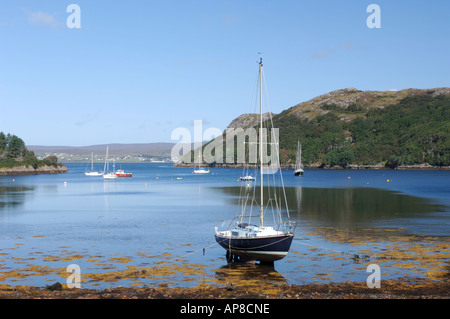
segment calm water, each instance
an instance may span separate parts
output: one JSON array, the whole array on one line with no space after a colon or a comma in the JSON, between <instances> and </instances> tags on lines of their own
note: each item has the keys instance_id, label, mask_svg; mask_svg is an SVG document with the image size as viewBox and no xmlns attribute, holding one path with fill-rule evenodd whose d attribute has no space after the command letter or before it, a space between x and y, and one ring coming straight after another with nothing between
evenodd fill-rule
<instances>
[{"instance_id":1,"label":"calm water","mask_svg":"<svg viewBox=\"0 0 450 319\"><path fill-rule=\"evenodd\" d=\"M191 168L175 168L168 164L121 164L122 168L133 173L133 177L107 181L100 177L84 177L85 164L67 164L70 173L54 175L20 176L0 177L0 284L44 286L58 281L65 284L65 267L74 263L80 266L82 274L111 274L107 279L88 276L81 282L84 288L101 288L111 286L149 285L165 283L175 286L186 286L204 283L219 283L229 275L223 249L214 242L214 227L232 219L239 210L237 203L241 183L237 179L244 174L240 169L212 169L209 175L194 175ZM447 255L439 261L448 264L448 239L450 235L450 171L342 170L306 170L304 177L294 177L292 171L286 170L284 176L291 219L297 221L296 235L289 256L276 263L270 274L258 267L244 268L245 277L284 283L298 283L336 281L365 281L368 275L365 270L366 264L382 262L377 257L406 243L412 251L411 242ZM408 261L417 263L412 275L411 268L383 261L383 279L422 275L428 270L409 254ZM364 254L369 260L354 259L356 254Z\"/></svg>"}]
</instances>

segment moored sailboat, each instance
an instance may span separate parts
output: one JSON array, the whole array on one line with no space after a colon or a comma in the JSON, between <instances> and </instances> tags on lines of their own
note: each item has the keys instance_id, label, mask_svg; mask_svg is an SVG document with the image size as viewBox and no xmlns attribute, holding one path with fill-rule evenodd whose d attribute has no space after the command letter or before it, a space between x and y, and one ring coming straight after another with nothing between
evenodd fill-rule
<instances>
[{"instance_id":1,"label":"moored sailboat","mask_svg":"<svg viewBox=\"0 0 450 319\"><path fill-rule=\"evenodd\" d=\"M252 215L251 208L247 211L243 209L234 224L230 223L228 229L219 231L216 226L215 236L216 242L225 249L228 260L236 259L248 261L257 261L265 263L272 263L283 258L288 254L294 235L295 222L281 222L281 210L278 206L275 211L279 216L276 217L277 223L273 226L267 226L264 221L264 216L268 208L267 204L264 200L264 173L262 144L263 137L262 86L262 58L259 63L260 98L260 129L259 162L260 188L259 201L256 205L259 209L259 214ZM281 170L279 169L278 146L275 142L275 150L277 157L278 171L282 179ZM259 218L259 225L248 222L244 222L244 218L250 220L253 218ZM277 200L269 197L270 205L279 204ZM286 208L287 215L288 213L286 198L284 191L284 182L282 186Z\"/></svg>"},{"instance_id":2,"label":"moored sailboat","mask_svg":"<svg viewBox=\"0 0 450 319\"><path fill-rule=\"evenodd\" d=\"M86 171L85 174L87 176L101 176L105 173L104 172L96 171L94 171L93 166L94 162L93 159L93 151L91 154L91 171Z\"/></svg>"},{"instance_id":3,"label":"moored sailboat","mask_svg":"<svg viewBox=\"0 0 450 319\"><path fill-rule=\"evenodd\" d=\"M201 167L200 168L201 160L201 152L199 152L198 167L199 168L194 169L193 173L196 174L207 174L211 171L209 169L207 170Z\"/></svg>"},{"instance_id":4,"label":"moored sailboat","mask_svg":"<svg viewBox=\"0 0 450 319\"><path fill-rule=\"evenodd\" d=\"M246 175L239 178L241 179L239 180L244 181L256 181L256 178L250 175Z\"/></svg>"},{"instance_id":5,"label":"moored sailboat","mask_svg":"<svg viewBox=\"0 0 450 319\"><path fill-rule=\"evenodd\" d=\"M296 164L294 174L296 176L303 176L304 171L303 168L302 160L301 155L301 145L299 141L298 142L298 147L297 151Z\"/></svg>"},{"instance_id":6,"label":"moored sailboat","mask_svg":"<svg viewBox=\"0 0 450 319\"><path fill-rule=\"evenodd\" d=\"M117 177L117 175L115 173L115 161L113 165L113 170L111 173L109 170L108 150L109 149L107 146L107 149L105 159L105 170L104 168L105 173L103 176L103 178L107 180L116 179Z\"/></svg>"}]
</instances>

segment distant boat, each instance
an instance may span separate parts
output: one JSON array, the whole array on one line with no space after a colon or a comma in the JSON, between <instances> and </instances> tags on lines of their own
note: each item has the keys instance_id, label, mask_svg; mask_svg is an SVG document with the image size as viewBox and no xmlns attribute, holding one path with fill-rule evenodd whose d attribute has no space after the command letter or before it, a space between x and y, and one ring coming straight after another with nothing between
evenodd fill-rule
<instances>
[{"instance_id":1,"label":"distant boat","mask_svg":"<svg viewBox=\"0 0 450 319\"><path fill-rule=\"evenodd\" d=\"M103 176L104 179L116 179L117 177L117 175L116 175L112 172L105 174Z\"/></svg>"},{"instance_id":2,"label":"distant boat","mask_svg":"<svg viewBox=\"0 0 450 319\"><path fill-rule=\"evenodd\" d=\"M301 145L299 141L298 142L298 146L297 153L296 164L294 174L296 176L303 176L304 171L303 168L302 160L301 155Z\"/></svg>"},{"instance_id":3,"label":"distant boat","mask_svg":"<svg viewBox=\"0 0 450 319\"><path fill-rule=\"evenodd\" d=\"M127 173L123 171L125 170L117 170L115 174L118 177L132 177L133 174L131 173Z\"/></svg>"},{"instance_id":4,"label":"distant boat","mask_svg":"<svg viewBox=\"0 0 450 319\"><path fill-rule=\"evenodd\" d=\"M202 168L197 168L199 169L195 169L193 172L193 173L198 174L206 174L210 172L209 168L208 170L206 170Z\"/></svg>"},{"instance_id":5,"label":"distant boat","mask_svg":"<svg viewBox=\"0 0 450 319\"><path fill-rule=\"evenodd\" d=\"M85 174L87 176L101 176L105 173L103 172L94 171L93 166L93 153L92 151L91 158L91 171L89 172L86 171Z\"/></svg>"},{"instance_id":6,"label":"distant boat","mask_svg":"<svg viewBox=\"0 0 450 319\"><path fill-rule=\"evenodd\" d=\"M201 153L199 152L198 168L196 169L194 169L193 173L198 174L206 174L210 172L210 170L205 170L205 169L200 167L201 159Z\"/></svg>"},{"instance_id":7,"label":"distant boat","mask_svg":"<svg viewBox=\"0 0 450 319\"><path fill-rule=\"evenodd\" d=\"M256 179L255 177L248 175L244 176L239 178L241 179L239 180L244 181L255 181Z\"/></svg>"},{"instance_id":8,"label":"distant boat","mask_svg":"<svg viewBox=\"0 0 450 319\"><path fill-rule=\"evenodd\" d=\"M241 215L235 217L237 220L234 224L231 222L226 230L219 230L216 226L215 235L215 241L226 250L226 257L228 261L239 259L247 261L259 261L265 263L272 263L285 257L290 249L294 236L295 222L288 221L283 223L281 216L281 207L278 207L279 203L276 189L269 191L265 203L264 198L263 178L264 176L263 156L262 145L259 146L259 154L260 190L259 201L254 192L245 195L241 192L240 201L242 206L239 210ZM262 100L262 59L259 64L260 96L260 135L263 131ZM264 222L264 217L271 208L274 215L274 226L266 226ZM284 186L284 182L280 185L284 195L280 195L286 202L286 196ZM259 225L252 224L251 219L259 218ZM259 214L254 214L252 210L255 206L259 209ZM282 181L282 174L281 169L277 169L277 173ZM266 175L266 179L273 180L271 173L270 176ZM286 203L286 213L289 217L287 202ZM279 159L277 158L277 164L279 168ZM278 150L275 145L277 155Z\"/></svg>"},{"instance_id":9,"label":"distant boat","mask_svg":"<svg viewBox=\"0 0 450 319\"><path fill-rule=\"evenodd\" d=\"M104 169L105 173L103 176L104 179L116 179L117 177L117 176L114 171L115 169L115 163L114 161L113 167L113 171L111 172L109 172L109 168L108 151L108 146L107 149L105 159L105 167ZM107 172L109 173L106 173Z\"/></svg>"}]
</instances>

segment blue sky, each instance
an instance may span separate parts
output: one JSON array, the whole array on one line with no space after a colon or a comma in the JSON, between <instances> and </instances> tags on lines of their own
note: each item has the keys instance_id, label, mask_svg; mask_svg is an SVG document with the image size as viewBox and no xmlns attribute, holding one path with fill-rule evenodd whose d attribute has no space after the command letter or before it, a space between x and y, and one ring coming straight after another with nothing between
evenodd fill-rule
<instances>
[{"instance_id":1,"label":"blue sky","mask_svg":"<svg viewBox=\"0 0 450 319\"><path fill-rule=\"evenodd\" d=\"M203 130L214 127L223 130L236 116L254 111L254 94L257 71L258 52L262 52L271 110L276 113L317 96L337 89L352 87L362 90L379 90L445 87L450 86L450 0L421 1L367 1L283 0L279 1L255 0L226 1L222 0L168 0L163 1L115 0L73 0L65 1L18 0L0 2L0 131L17 135L29 145L67 145L76 146L113 143L178 142L170 139L172 131L181 126L193 131L193 120L203 120ZM81 8L81 29L71 29L66 26L67 6L73 2ZM381 28L368 28L366 7L372 3L378 4L381 10Z\"/></svg>"}]
</instances>

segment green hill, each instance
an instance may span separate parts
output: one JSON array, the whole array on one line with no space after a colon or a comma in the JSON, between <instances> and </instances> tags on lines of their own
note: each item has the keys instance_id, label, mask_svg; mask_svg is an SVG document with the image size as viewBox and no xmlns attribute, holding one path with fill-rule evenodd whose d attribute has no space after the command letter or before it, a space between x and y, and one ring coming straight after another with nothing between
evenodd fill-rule
<instances>
[{"instance_id":1,"label":"green hill","mask_svg":"<svg viewBox=\"0 0 450 319\"><path fill-rule=\"evenodd\" d=\"M280 158L284 166L294 165L298 140L302 145L302 153L303 163L308 166L345 167L351 165L396 167L415 165L443 167L450 166L450 88L422 89L410 89L399 91L361 91L352 88L334 91L299 104L273 116L273 126L279 128ZM233 120L231 127L251 126L255 123L253 114L245 114Z\"/></svg>"},{"instance_id":2,"label":"green hill","mask_svg":"<svg viewBox=\"0 0 450 319\"><path fill-rule=\"evenodd\" d=\"M13 175L30 174L49 173L66 172L67 168L63 165L58 163L58 158L55 156L50 156L41 160L37 159L33 151L28 150L23 140L15 135L8 134L6 135L2 132L0 132L0 175Z\"/></svg>"},{"instance_id":3,"label":"green hill","mask_svg":"<svg viewBox=\"0 0 450 319\"><path fill-rule=\"evenodd\" d=\"M450 87L425 90L410 89L401 91L389 91L379 92L348 89L335 91L290 108L273 117L274 126L280 129L280 150L283 163L295 162L295 150L298 140L302 143L304 163L334 166L345 166L350 164L367 165L375 165L381 163L391 168L403 165L428 164L434 166L450 166Z\"/></svg>"}]
</instances>

